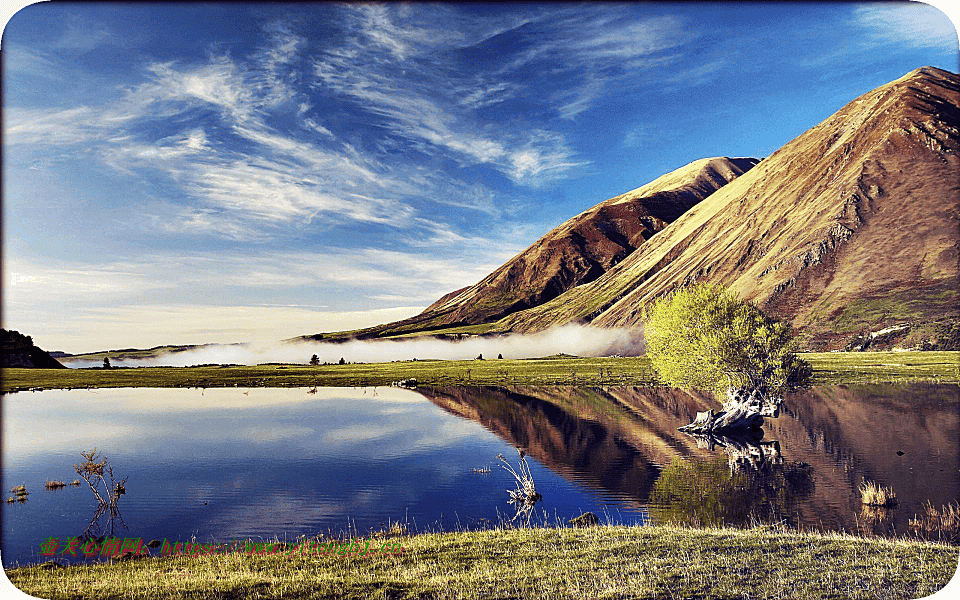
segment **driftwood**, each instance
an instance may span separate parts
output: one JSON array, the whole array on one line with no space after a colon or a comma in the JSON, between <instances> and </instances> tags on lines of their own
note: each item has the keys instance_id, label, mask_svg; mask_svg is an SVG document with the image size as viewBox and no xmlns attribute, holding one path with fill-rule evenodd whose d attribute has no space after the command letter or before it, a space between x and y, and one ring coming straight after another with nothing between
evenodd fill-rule
<instances>
[{"instance_id":1,"label":"driftwood","mask_svg":"<svg viewBox=\"0 0 960 600\"><path fill-rule=\"evenodd\" d=\"M689 424L678 429L686 433L742 435L746 432L759 430L765 417L776 418L783 398L772 396L767 396L759 390L728 388L727 393L727 401L723 403L721 410L715 413L712 409L704 412L698 412L695 420Z\"/></svg>"}]
</instances>

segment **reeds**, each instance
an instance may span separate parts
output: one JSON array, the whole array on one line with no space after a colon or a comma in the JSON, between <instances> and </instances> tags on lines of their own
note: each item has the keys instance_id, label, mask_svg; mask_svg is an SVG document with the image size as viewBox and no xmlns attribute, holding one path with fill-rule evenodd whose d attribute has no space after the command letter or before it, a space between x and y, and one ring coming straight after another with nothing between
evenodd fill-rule
<instances>
[{"instance_id":1,"label":"reeds","mask_svg":"<svg viewBox=\"0 0 960 600\"><path fill-rule=\"evenodd\" d=\"M892 488L888 487L884 487L872 481L864 480L859 487L862 503L869 506L890 507L896 506L898 502L896 494Z\"/></svg>"},{"instance_id":2,"label":"reeds","mask_svg":"<svg viewBox=\"0 0 960 600\"><path fill-rule=\"evenodd\" d=\"M960 541L960 505L955 502L936 508L928 501L924 506L924 517L916 517L908 521L908 526L911 530L924 537L950 541L955 543Z\"/></svg>"},{"instance_id":3,"label":"reeds","mask_svg":"<svg viewBox=\"0 0 960 600\"><path fill-rule=\"evenodd\" d=\"M63 488L67 485L65 482L58 480L48 480L45 484L45 488L48 490L58 490Z\"/></svg>"}]
</instances>

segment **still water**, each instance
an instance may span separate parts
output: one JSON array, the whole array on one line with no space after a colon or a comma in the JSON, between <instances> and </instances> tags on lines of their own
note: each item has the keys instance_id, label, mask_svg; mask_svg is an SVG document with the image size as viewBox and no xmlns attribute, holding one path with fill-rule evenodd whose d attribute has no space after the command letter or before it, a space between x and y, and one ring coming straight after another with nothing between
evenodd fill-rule
<instances>
[{"instance_id":1,"label":"still water","mask_svg":"<svg viewBox=\"0 0 960 600\"><path fill-rule=\"evenodd\" d=\"M714 403L705 396L664 388L478 387L425 388L416 391L394 388L244 389L114 389L30 392L3 396L3 492L23 484L30 493L25 502L3 503L3 566L43 561L39 548L43 540L81 535L98 508L87 484L46 491L46 480L78 480L72 465L83 462L80 451L96 448L127 481L114 536L224 543L235 539L292 540L301 535L366 533L400 520L413 531L488 527L515 514L506 494L516 483L495 459L500 453L517 466L516 446L525 448L538 491L544 496L533 522L557 524L590 510L612 523L681 522L698 524L774 522L804 529L836 530L875 535L903 535L926 502L938 507L960 499L958 386L917 385L819 388L788 397L779 419L767 420L761 441L698 439L676 431ZM899 505L887 510L863 508L857 487L866 479L894 489ZM96 523L102 533L109 526L105 515Z\"/></svg>"}]
</instances>

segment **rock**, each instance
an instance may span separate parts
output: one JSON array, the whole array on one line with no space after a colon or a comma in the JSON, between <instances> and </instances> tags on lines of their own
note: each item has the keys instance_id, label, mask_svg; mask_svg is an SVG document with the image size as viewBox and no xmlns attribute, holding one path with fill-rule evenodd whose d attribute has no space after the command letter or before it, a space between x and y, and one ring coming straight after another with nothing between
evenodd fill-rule
<instances>
[{"instance_id":1,"label":"rock","mask_svg":"<svg viewBox=\"0 0 960 600\"><path fill-rule=\"evenodd\" d=\"M600 522L598 518L593 512L586 512L568 521L568 523L574 527L580 528L594 526Z\"/></svg>"}]
</instances>

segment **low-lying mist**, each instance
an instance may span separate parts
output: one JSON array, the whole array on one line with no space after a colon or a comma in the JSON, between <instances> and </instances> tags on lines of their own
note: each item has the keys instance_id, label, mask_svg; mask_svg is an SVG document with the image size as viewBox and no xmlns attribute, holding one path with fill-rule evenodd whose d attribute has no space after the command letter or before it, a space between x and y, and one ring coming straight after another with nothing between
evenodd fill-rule
<instances>
[{"instance_id":1,"label":"low-lying mist","mask_svg":"<svg viewBox=\"0 0 960 600\"><path fill-rule=\"evenodd\" d=\"M534 334L508 334L500 336L468 337L458 340L443 340L435 338L423 338L404 340L358 340L339 343L327 342L290 342L211 345L187 351L170 353L147 359L131 360L111 359L111 366L187 366L205 364L231 364L252 365L270 363L307 364L315 353L321 363L338 363L341 358L347 363L366 363L431 359L460 360L479 358L494 359L501 355L506 359L531 358L549 356L561 353L591 357L617 355L634 356L644 353L643 333L638 329L607 329L575 325L564 325ZM73 368L99 366L103 363L91 361L68 363Z\"/></svg>"}]
</instances>

